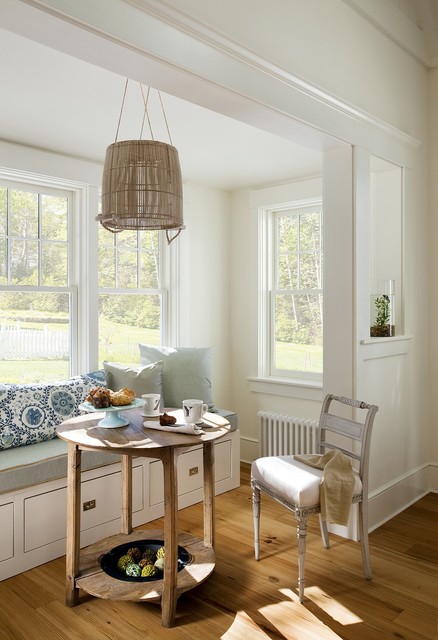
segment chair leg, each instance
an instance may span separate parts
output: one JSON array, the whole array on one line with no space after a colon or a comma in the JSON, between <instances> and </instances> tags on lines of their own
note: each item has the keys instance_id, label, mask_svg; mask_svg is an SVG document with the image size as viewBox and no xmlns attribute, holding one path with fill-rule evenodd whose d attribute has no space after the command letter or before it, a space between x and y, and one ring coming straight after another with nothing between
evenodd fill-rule
<instances>
[{"instance_id":1,"label":"chair leg","mask_svg":"<svg viewBox=\"0 0 438 640\"><path fill-rule=\"evenodd\" d=\"M324 521L320 513L319 515L319 519L321 535L323 542L324 547L328 549L330 548L330 544L328 531L326 519Z\"/></svg>"},{"instance_id":2,"label":"chair leg","mask_svg":"<svg viewBox=\"0 0 438 640\"><path fill-rule=\"evenodd\" d=\"M304 602L305 574L305 556L306 550L307 528L307 517L300 517L298 520L297 532L298 552L298 583L299 599L301 603Z\"/></svg>"},{"instance_id":3,"label":"chair leg","mask_svg":"<svg viewBox=\"0 0 438 640\"><path fill-rule=\"evenodd\" d=\"M359 512L359 530L361 549L362 558L365 576L369 581L372 577L372 573L369 549L368 528L368 506L366 502L361 502L358 504Z\"/></svg>"},{"instance_id":4,"label":"chair leg","mask_svg":"<svg viewBox=\"0 0 438 640\"><path fill-rule=\"evenodd\" d=\"M254 544L255 560L259 560L260 544L260 490L254 487L253 486L252 500L253 510L254 532Z\"/></svg>"}]
</instances>

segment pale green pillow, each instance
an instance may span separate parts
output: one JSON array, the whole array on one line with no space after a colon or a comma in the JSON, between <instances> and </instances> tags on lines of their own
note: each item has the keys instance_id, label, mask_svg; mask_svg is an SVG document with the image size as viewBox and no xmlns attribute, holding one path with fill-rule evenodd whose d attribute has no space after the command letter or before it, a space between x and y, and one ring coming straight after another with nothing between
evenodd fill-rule
<instances>
[{"instance_id":1,"label":"pale green pillow","mask_svg":"<svg viewBox=\"0 0 438 640\"><path fill-rule=\"evenodd\" d=\"M103 364L106 382L107 387L113 391L117 391L124 387L133 389L137 397L141 397L142 394L151 393L157 393L162 395L162 383L163 361L156 361L145 366L109 362L105 361Z\"/></svg>"},{"instance_id":2,"label":"pale green pillow","mask_svg":"<svg viewBox=\"0 0 438 640\"><path fill-rule=\"evenodd\" d=\"M212 397L211 368L211 348L177 348L152 345L140 343L140 364L145 365L158 360L163 360L163 368L162 383L164 403L166 407L181 408L183 400L191 398L199 399L206 403L210 411L214 409L214 405Z\"/></svg>"}]
</instances>

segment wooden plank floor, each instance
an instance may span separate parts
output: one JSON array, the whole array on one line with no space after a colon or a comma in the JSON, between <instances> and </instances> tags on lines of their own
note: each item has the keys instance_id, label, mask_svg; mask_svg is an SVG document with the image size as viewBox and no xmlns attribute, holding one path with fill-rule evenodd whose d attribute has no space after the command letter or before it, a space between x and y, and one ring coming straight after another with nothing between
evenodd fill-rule
<instances>
[{"instance_id":1,"label":"wooden plank floor","mask_svg":"<svg viewBox=\"0 0 438 640\"><path fill-rule=\"evenodd\" d=\"M242 465L242 486L216 498L216 569L207 581L178 599L176 627L163 630L159 605L101 600L82 594L81 603L73 609L64 605L64 580L65 558L58 559L0 583L0 640L152 640L165 638L183 640L214 639L243 640L333 640L337 639L360 640L438 640L438 494L430 494L370 535L370 543L374 580L366 581L363 576L359 544L331 535L332 549L325 550L320 541L317 517L311 525L308 539L306 603L299 605L296 589L297 568L294 520L292 515L269 498L262 499L262 531L261 560L257 563L253 557L251 496L248 465ZM196 505L179 512L180 529L202 537L202 505ZM150 523L151 528L162 528L162 521Z\"/></svg>"}]
</instances>

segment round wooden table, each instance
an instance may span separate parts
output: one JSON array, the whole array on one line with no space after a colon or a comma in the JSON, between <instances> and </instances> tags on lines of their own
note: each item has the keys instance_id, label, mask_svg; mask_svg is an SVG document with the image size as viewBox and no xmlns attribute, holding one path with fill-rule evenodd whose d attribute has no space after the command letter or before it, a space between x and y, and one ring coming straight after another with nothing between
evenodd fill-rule
<instances>
[{"instance_id":1,"label":"round wooden table","mask_svg":"<svg viewBox=\"0 0 438 640\"><path fill-rule=\"evenodd\" d=\"M103 598L161 602L163 627L174 626L177 597L182 593L198 585L212 573L215 564L214 543L214 441L227 434L230 429L229 422L217 414L207 413L204 417L204 433L196 436L144 428L140 408L135 408L122 413L130 421L127 426L107 429L97 425L105 413L83 415L63 422L57 429L57 435L68 442L67 531L66 556L66 604L71 607L79 603L79 588L94 596ZM106 538L80 552L81 476L81 453L83 449L121 454L121 487L122 493L121 534ZM110 576L102 570L98 560L101 555L118 545L129 541L161 538L164 540L165 554L164 576L162 580L131 582L122 581ZM164 482L164 531L132 530L132 456L141 456L159 459L163 462ZM177 459L179 454L194 446L203 445L204 515L204 540L185 534L178 534L178 494ZM178 545L183 546L192 557L192 561L178 573ZM182 410L166 411L183 423Z\"/></svg>"}]
</instances>

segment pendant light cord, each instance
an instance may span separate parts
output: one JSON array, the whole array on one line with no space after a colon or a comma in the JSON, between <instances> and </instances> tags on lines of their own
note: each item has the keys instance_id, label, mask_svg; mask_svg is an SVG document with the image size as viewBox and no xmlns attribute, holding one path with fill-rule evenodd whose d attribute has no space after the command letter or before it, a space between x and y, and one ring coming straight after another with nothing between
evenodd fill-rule
<instances>
[{"instance_id":1,"label":"pendant light cord","mask_svg":"<svg viewBox=\"0 0 438 640\"><path fill-rule=\"evenodd\" d=\"M150 87L149 85L147 95L145 99L142 83L139 82L144 105L144 111L140 135L140 140L142 139L145 119L147 116L148 124L152 140L154 140L154 137L147 107L149 98L150 91ZM115 138L115 142L117 142L124 107L127 91L129 80L127 77L126 81L119 118ZM171 136L167 118L164 108L161 92L157 90L158 95L170 143L173 147L173 142Z\"/></svg>"},{"instance_id":2,"label":"pendant light cord","mask_svg":"<svg viewBox=\"0 0 438 640\"><path fill-rule=\"evenodd\" d=\"M151 136L151 139L154 140L154 137L147 107L150 91L150 87L148 87L147 96L145 100L142 84L140 82L140 87L142 95L144 106L144 111L141 129L140 136L140 141L142 138L145 119L147 116L149 128Z\"/></svg>"},{"instance_id":3,"label":"pendant light cord","mask_svg":"<svg viewBox=\"0 0 438 640\"><path fill-rule=\"evenodd\" d=\"M115 142L117 142L122 115L126 96L129 79L128 77L126 80L123 98L119 117L117 129L116 131Z\"/></svg>"},{"instance_id":4,"label":"pendant light cord","mask_svg":"<svg viewBox=\"0 0 438 640\"><path fill-rule=\"evenodd\" d=\"M163 103L160 91L158 90L157 90L161 106L163 115L165 122L169 138L171 146L172 145L173 146L172 138L171 137L167 119L165 112Z\"/></svg>"}]
</instances>

